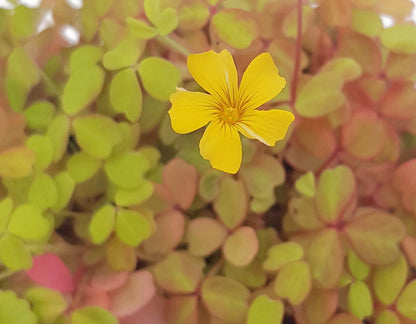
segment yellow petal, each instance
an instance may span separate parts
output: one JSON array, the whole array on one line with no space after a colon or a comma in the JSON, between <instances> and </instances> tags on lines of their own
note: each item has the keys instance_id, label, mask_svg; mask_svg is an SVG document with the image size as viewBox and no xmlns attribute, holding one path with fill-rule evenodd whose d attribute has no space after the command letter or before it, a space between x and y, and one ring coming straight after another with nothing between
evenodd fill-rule
<instances>
[{"instance_id":1,"label":"yellow petal","mask_svg":"<svg viewBox=\"0 0 416 324\"><path fill-rule=\"evenodd\" d=\"M238 92L238 79L236 70L232 56L226 49L218 53L211 50L207 52L199 54L190 54L187 62L189 70L196 82L208 92L220 100L223 104L230 107L234 107L237 100Z\"/></svg>"},{"instance_id":2,"label":"yellow petal","mask_svg":"<svg viewBox=\"0 0 416 324\"><path fill-rule=\"evenodd\" d=\"M273 147L277 141L284 138L290 125L295 117L291 112L282 110L274 110L261 111L257 110L247 111L236 125L241 133L245 136L252 139L256 139L265 144Z\"/></svg>"},{"instance_id":3,"label":"yellow petal","mask_svg":"<svg viewBox=\"0 0 416 324\"><path fill-rule=\"evenodd\" d=\"M213 117L218 110L216 107L218 104L214 97L208 94L198 92L178 91L170 96L170 100L172 104L169 114L171 119L171 124L173 129L176 133L183 134L189 133L198 129L204 126L213 119Z\"/></svg>"},{"instance_id":4,"label":"yellow petal","mask_svg":"<svg viewBox=\"0 0 416 324\"><path fill-rule=\"evenodd\" d=\"M278 74L278 70L273 61L269 53L263 53L254 58L245 71L242 78L239 90L239 108L243 111L254 109L274 98L284 87L286 83L286 80Z\"/></svg>"},{"instance_id":5,"label":"yellow petal","mask_svg":"<svg viewBox=\"0 0 416 324\"><path fill-rule=\"evenodd\" d=\"M219 120L215 120L208 125L203 135L199 145L201 154L203 158L209 160L212 167L225 172L233 174L237 173L240 167L242 158L242 150L240 138L236 128Z\"/></svg>"}]
</instances>

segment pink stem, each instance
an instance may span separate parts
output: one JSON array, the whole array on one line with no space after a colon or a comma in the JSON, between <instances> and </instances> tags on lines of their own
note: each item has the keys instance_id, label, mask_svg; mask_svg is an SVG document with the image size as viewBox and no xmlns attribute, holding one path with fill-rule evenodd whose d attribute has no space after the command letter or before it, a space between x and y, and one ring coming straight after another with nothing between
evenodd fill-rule
<instances>
[{"instance_id":1,"label":"pink stem","mask_svg":"<svg viewBox=\"0 0 416 324\"><path fill-rule=\"evenodd\" d=\"M291 86L291 99L290 103L293 108L296 101L297 87L299 75L300 66L300 62L302 46L302 14L303 10L302 5L302 0L298 0L297 3L297 35L296 46L295 57L294 68Z\"/></svg>"}]
</instances>

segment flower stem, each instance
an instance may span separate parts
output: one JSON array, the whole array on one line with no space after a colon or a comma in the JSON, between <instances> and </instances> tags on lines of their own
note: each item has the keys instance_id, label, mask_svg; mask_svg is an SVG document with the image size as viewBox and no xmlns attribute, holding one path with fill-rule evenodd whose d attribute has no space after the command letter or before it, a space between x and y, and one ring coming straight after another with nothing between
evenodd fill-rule
<instances>
[{"instance_id":1,"label":"flower stem","mask_svg":"<svg viewBox=\"0 0 416 324\"><path fill-rule=\"evenodd\" d=\"M166 36L161 36L157 37L157 40L161 43L167 46L181 54L187 57L191 54L189 50L171 37L170 38L167 34Z\"/></svg>"},{"instance_id":2,"label":"flower stem","mask_svg":"<svg viewBox=\"0 0 416 324\"><path fill-rule=\"evenodd\" d=\"M291 89L291 99L290 103L293 108L296 101L297 89L300 68L300 62L302 46L302 14L303 10L302 5L302 0L297 0L297 35L295 55L294 69L292 78Z\"/></svg>"}]
</instances>

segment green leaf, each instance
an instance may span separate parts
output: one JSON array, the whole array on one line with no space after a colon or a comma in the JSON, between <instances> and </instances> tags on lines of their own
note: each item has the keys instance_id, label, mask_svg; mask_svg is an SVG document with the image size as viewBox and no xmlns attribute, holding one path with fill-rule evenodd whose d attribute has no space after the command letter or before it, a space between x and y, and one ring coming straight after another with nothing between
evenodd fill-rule
<instances>
[{"instance_id":1,"label":"green leaf","mask_svg":"<svg viewBox=\"0 0 416 324\"><path fill-rule=\"evenodd\" d=\"M271 300L268 296L264 295L260 295L254 300L250 306L247 319L247 324L279 324L282 322L284 313L284 307L283 303L279 300Z\"/></svg>"},{"instance_id":2,"label":"green leaf","mask_svg":"<svg viewBox=\"0 0 416 324\"><path fill-rule=\"evenodd\" d=\"M224 9L213 16L211 23L211 28L220 40L237 49L244 49L250 46L254 40L259 37L259 30L256 22L250 13L244 10L238 9Z\"/></svg>"},{"instance_id":3,"label":"green leaf","mask_svg":"<svg viewBox=\"0 0 416 324\"><path fill-rule=\"evenodd\" d=\"M97 98L101 91L104 83L105 75L104 70L97 66L94 65L90 66L85 66L81 69L79 69L72 73L63 91L62 100L62 110L69 115L73 115L77 114L89 106Z\"/></svg>"},{"instance_id":4,"label":"green leaf","mask_svg":"<svg viewBox=\"0 0 416 324\"><path fill-rule=\"evenodd\" d=\"M55 111L54 105L48 101L36 101L24 110L23 114L26 120L27 126L33 130L42 131L46 130L53 119Z\"/></svg>"},{"instance_id":5,"label":"green leaf","mask_svg":"<svg viewBox=\"0 0 416 324\"><path fill-rule=\"evenodd\" d=\"M57 189L53 180L48 174L42 172L42 173L37 174L32 183L29 190L28 197L28 202L38 207L43 211L53 206L57 203Z\"/></svg>"},{"instance_id":6,"label":"green leaf","mask_svg":"<svg viewBox=\"0 0 416 324\"><path fill-rule=\"evenodd\" d=\"M212 276L205 279L202 285L202 299L210 314L224 321L231 322L240 322L245 320L248 310L248 306L250 295L250 291L243 285L231 279L220 276Z\"/></svg>"},{"instance_id":7,"label":"green leaf","mask_svg":"<svg viewBox=\"0 0 416 324\"><path fill-rule=\"evenodd\" d=\"M13 110L20 113L25 105L27 97L31 89L25 88L23 84L19 83L19 81L10 78L6 78L6 88L8 100L10 106Z\"/></svg>"},{"instance_id":8,"label":"green leaf","mask_svg":"<svg viewBox=\"0 0 416 324\"><path fill-rule=\"evenodd\" d=\"M54 152L53 151L53 144L49 137L42 135L36 134L32 134L28 139L25 144L26 146L36 154L36 161L34 167L38 170L43 170L47 168L51 163L53 159Z\"/></svg>"},{"instance_id":9,"label":"green leaf","mask_svg":"<svg viewBox=\"0 0 416 324\"><path fill-rule=\"evenodd\" d=\"M301 194L306 197L307 197L311 198L315 196L315 179L314 175L312 171L309 171L303 175L298 178L295 183L295 189Z\"/></svg>"},{"instance_id":10,"label":"green leaf","mask_svg":"<svg viewBox=\"0 0 416 324\"><path fill-rule=\"evenodd\" d=\"M214 201L213 205L214 209L222 222L230 229L233 229L240 225L244 220L246 216L247 206L247 199L244 187L242 183L237 181L230 177L225 177L220 186L220 191L217 197Z\"/></svg>"},{"instance_id":11,"label":"green leaf","mask_svg":"<svg viewBox=\"0 0 416 324\"><path fill-rule=\"evenodd\" d=\"M188 31L202 29L208 21L210 15L208 7L203 3L197 2L191 3L182 5L180 9L179 16L179 28L184 31Z\"/></svg>"},{"instance_id":12,"label":"green leaf","mask_svg":"<svg viewBox=\"0 0 416 324\"><path fill-rule=\"evenodd\" d=\"M416 280L411 280L406 286L403 290L398 299L396 303L397 310L403 315L413 320L416 320L416 311L415 307L416 293Z\"/></svg>"},{"instance_id":13,"label":"green leaf","mask_svg":"<svg viewBox=\"0 0 416 324\"><path fill-rule=\"evenodd\" d=\"M361 320L366 317L372 315L373 311L373 301L371 296L371 292L365 283L361 281L356 281L351 284L349 289L348 296L348 307L351 313Z\"/></svg>"},{"instance_id":14,"label":"green leaf","mask_svg":"<svg viewBox=\"0 0 416 324\"><path fill-rule=\"evenodd\" d=\"M38 320L34 312L30 308L28 301L17 297L15 292L8 290L0 290L0 323L15 324L38 324Z\"/></svg>"},{"instance_id":15,"label":"green leaf","mask_svg":"<svg viewBox=\"0 0 416 324\"><path fill-rule=\"evenodd\" d=\"M257 253L258 249L258 241L256 233L252 227L246 226L242 226L235 230L232 234L228 236L223 246L223 254L227 261L236 266L240 266L240 267L248 265L254 258Z\"/></svg>"},{"instance_id":16,"label":"green leaf","mask_svg":"<svg viewBox=\"0 0 416 324\"><path fill-rule=\"evenodd\" d=\"M63 313L67 307L67 302L63 296L58 291L50 289L43 287L32 287L27 290L25 294L25 298L32 304L33 310L41 321L45 323L51 323L55 321L59 315Z\"/></svg>"},{"instance_id":17,"label":"green leaf","mask_svg":"<svg viewBox=\"0 0 416 324\"><path fill-rule=\"evenodd\" d=\"M17 207L12 214L8 227L8 231L13 234L25 240L31 241L40 242L44 241L51 228L51 224L42 214L41 210L37 206L29 204L24 204Z\"/></svg>"},{"instance_id":18,"label":"green leaf","mask_svg":"<svg viewBox=\"0 0 416 324\"><path fill-rule=\"evenodd\" d=\"M148 133L157 127L160 123L163 117L166 116L166 112L168 107L166 102L162 102L146 94L143 101L143 108L142 115L139 122L142 135L143 134Z\"/></svg>"},{"instance_id":19,"label":"green leaf","mask_svg":"<svg viewBox=\"0 0 416 324\"><path fill-rule=\"evenodd\" d=\"M111 82L110 91L110 99L115 111L119 113L124 113L130 122L136 122L140 118L142 110L142 94L140 86L137 79L136 74L133 69L129 68L121 71L116 74L113 78Z\"/></svg>"},{"instance_id":20,"label":"green leaf","mask_svg":"<svg viewBox=\"0 0 416 324\"><path fill-rule=\"evenodd\" d=\"M29 250L22 241L14 236L9 234L4 234L0 239L0 261L8 268L13 271L16 271L24 269L30 269L32 266L32 258ZM0 312L0 320L1 318L1 310ZM1 294L0 299L1 301ZM0 308L1 309L1 303Z\"/></svg>"},{"instance_id":21,"label":"green leaf","mask_svg":"<svg viewBox=\"0 0 416 324\"><path fill-rule=\"evenodd\" d=\"M197 289L200 282L203 277L203 269L205 265L204 259L192 255L186 251L176 251L171 253L163 260L153 266L151 271L154 275L155 282L161 287L168 292L182 294L193 293Z\"/></svg>"},{"instance_id":22,"label":"green leaf","mask_svg":"<svg viewBox=\"0 0 416 324\"><path fill-rule=\"evenodd\" d=\"M96 211L93 215L89 226L89 230L91 241L95 244L100 244L107 240L107 239L114 229L116 216L116 211L115 207L109 204L106 204Z\"/></svg>"},{"instance_id":23,"label":"green leaf","mask_svg":"<svg viewBox=\"0 0 416 324\"><path fill-rule=\"evenodd\" d=\"M13 208L13 200L9 197L5 198L0 201L0 234L3 234L4 232L7 228L10 218Z\"/></svg>"},{"instance_id":24,"label":"green leaf","mask_svg":"<svg viewBox=\"0 0 416 324\"><path fill-rule=\"evenodd\" d=\"M37 26L39 18L38 10L33 8L29 8L23 5L18 5L14 10L13 15L10 16L9 25L12 36L17 39L23 39L31 36L36 33Z\"/></svg>"},{"instance_id":25,"label":"green leaf","mask_svg":"<svg viewBox=\"0 0 416 324\"><path fill-rule=\"evenodd\" d=\"M72 324L118 324L118 319L108 311L100 307L94 306L88 306L90 307L85 307L72 312L71 317Z\"/></svg>"},{"instance_id":26,"label":"green leaf","mask_svg":"<svg viewBox=\"0 0 416 324\"><path fill-rule=\"evenodd\" d=\"M323 72L312 77L300 91L296 101L296 110L302 117L313 118L324 116L341 107L345 101L345 97L341 91L343 84L342 79L339 73L334 72Z\"/></svg>"},{"instance_id":27,"label":"green leaf","mask_svg":"<svg viewBox=\"0 0 416 324\"><path fill-rule=\"evenodd\" d=\"M368 276L370 269L368 265L358 258L358 256L352 251L354 250L349 249L348 252L347 257L349 270L356 280L363 280Z\"/></svg>"},{"instance_id":28,"label":"green leaf","mask_svg":"<svg viewBox=\"0 0 416 324\"><path fill-rule=\"evenodd\" d=\"M263 270L262 265L256 258L249 265L242 267L237 267L227 262L225 264L222 270L224 275L229 278L237 281L249 288L259 288L264 286L267 280L267 273Z\"/></svg>"},{"instance_id":29,"label":"green leaf","mask_svg":"<svg viewBox=\"0 0 416 324\"><path fill-rule=\"evenodd\" d=\"M101 161L92 157L84 152L78 152L73 155L68 159L67 164L67 168L69 173L72 178L77 183L81 183L88 180L94 176L101 166Z\"/></svg>"},{"instance_id":30,"label":"green leaf","mask_svg":"<svg viewBox=\"0 0 416 324\"><path fill-rule=\"evenodd\" d=\"M119 206L125 207L129 206L138 205L144 202L150 198L154 192L154 188L153 184L149 181L144 180L142 184L137 188L132 189L116 188L114 195L114 199L115 203Z\"/></svg>"},{"instance_id":31,"label":"green leaf","mask_svg":"<svg viewBox=\"0 0 416 324\"><path fill-rule=\"evenodd\" d=\"M53 143L54 153L54 157L53 161L56 162L60 160L66 152L69 136L70 121L68 117L64 115L59 115L51 122L47 131L47 135Z\"/></svg>"},{"instance_id":32,"label":"green leaf","mask_svg":"<svg viewBox=\"0 0 416 324\"><path fill-rule=\"evenodd\" d=\"M116 271L131 271L135 269L137 261L137 258L135 248L125 244L115 236L109 240L106 245L106 251L107 259L112 269Z\"/></svg>"},{"instance_id":33,"label":"green leaf","mask_svg":"<svg viewBox=\"0 0 416 324\"><path fill-rule=\"evenodd\" d=\"M28 176L32 171L33 166L36 160L36 156L33 151L23 146L19 146L14 148L4 151L0 153L0 176L7 178L22 178Z\"/></svg>"},{"instance_id":34,"label":"green leaf","mask_svg":"<svg viewBox=\"0 0 416 324\"><path fill-rule=\"evenodd\" d=\"M101 59L103 55L103 51L102 47L87 45L78 47L71 52L69 66L71 74L72 74L79 70L93 66L98 63Z\"/></svg>"},{"instance_id":35,"label":"green leaf","mask_svg":"<svg viewBox=\"0 0 416 324\"><path fill-rule=\"evenodd\" d=\"M160 4L160 0L144 0L144 7L145 13L148 19L154 24L156 24L157 21L160 14L160 9L161 11Z\"/></svg>"},{"instance_id":36,"label":"green leaf","mask_svg":"<svg viewBox=\"0 0 416 324\"><path fill-rule=\"evenodd\" d=\"M210 254L216 250L221 246L225 239L227 235L227 229L225 226L215 219L206 217L199 217L190 221L187 227L187 232L186 237L188 244L188 248L191 253L197 256L206 256Z\"/></svg>"},{"instance_id":37,"label":"green leaf","mask_svg":"<svg viewBox=\"0 0 416 324\"><path fill-rule=\"evenodd\" d=\"M165 8L159 15L155 24L160 35L166 35L170 33L175 30L178 25L178 16L177 11L173 8Z\"/></svg>"},{"instance_id":38,"label":"green leaf","mask_svg":"<svg viewBox=\"0 0 416 324\"><path fill-rule=\"evenodd\" d=\"M130 32L135 36L141 39L150 39L155 37L158 35L158 31L154 28L148 25L145 21L139 20L129 17L126 21L129 27Z\"/></svg>"},{"instance_id":39,"label":"green leaf","mask_svg":"<svg viewBox=\"0 0 416 324\"><path fill-rule=\"evenodd\" d=\"M79 145L85 152L98 159L105 159L109 157L112 152L114 146L121 142L122 138L116 122L107 116L95 114L92 114L76 118L73 122L76 138Z\"/></svg>"},{"instance_id":40,"label":"green leaf","mask_svg":"<svg viewBox=\"0 0 416 324\"><path fill-rule=\"evenodd\" d=\"M391 264L381 267L376 268L373 278L373 285L375 294L379 301L386 305L389 305L393 303L405 285L408 274L408 267L407 262L404 256L400 255L399 259L395 262Z\"/></svg>"},{"instance_id":41,"label":"green leaf","mask_svg":"<svg viewBox=\"0 0 416 324\"><path fill-rule=\"evenodd\" d=\"M140 63L138 71L142 81L143 86L150 95L155 98L162 101L167 101L172 93L175 92L177 86L181 80L181 76L180 72L176 66L168 61L157 57L150 57L145 59Z\"/></svg>"},{"instance_id":42,"label":"green leaf","mask_svg":"<svg viewBox=\"0 0 416 324\"><path fill-rule=\"evenodd\" d=\"M143 241L149 237L152 233L152 228L151 224L147 218L143 215L138 212L122 209L120 209L117 214L116 227L116 232L118 237L125 243L131 246L137 246Z\"/></svg>"},{"instance_id":43,"label":"green leaf","mask_svg":"<svg viewBox=\"0 0 416 324\"><path fill-rule=\"evenodd\" d=\"M382 211L375 210L375 211L357 218L346 226L345 231L356 254L364 261L370 264L381 265L387 265L397 261L400 255L398 243L402 240L406 232L405 228L401 221L395 217Z\"/></svg>"},{"instance_id":44,"label":"green leaf","mask_svg":"<svg viewBox=\"0 0 416 324\"><path fill-rule=\"evenodd\" d=\"M75 183L71 176L70 177L69 172L64 171L57 174L54 179L57 190L57 202L53 208L55 210L60 210L66 207L70 200L74 191L75 187Z\"/></svg>"},{"instance_id":45,"label":"green leaf","mask_svg":"<svg viewBox=\"0 0 416 324\"><path fill-rule=\"evenodd\" d=\"M321 174L318 185L316 195L316 206L322 220L327 222L331 222L342 217L341 212L347 204L351 203L351 198L354 194L356 185L354 176L352 172L348 167L340 165L333 169L327 169Z\"/></svg>"},{"instance_id":46,"label":"green leaf","mask_svg":"<svg viewBox=\"0 0 416 324\"><path fill-rule=\"evenodd\" d=\"M380 35L380 39L383 45L389 50L396 53L403 54L416 54L416 26L412 25L396 25L387 29L383 29Z\"/></svg>"},{"instance_id":47,"label":"green leaf","mask_svg":"<svg viewBox=\"0 0 416 324\"><path fill-rule=\"evenodd\" d=\"M320 73L325 72L337 72L341 77L344 82L348 82L354 80L358 78L362 75L362 70L360 65L352 58L343 57L341 58L336 58L329 61L321 68Z\"/></svg>"},{"instance_id":48,"label":"green leaf","mask_svg":"<svg viewBox=\"0 0 416 324\"><path fill-rule=\"evenodd\" d=\"M263 262L263 266L265 270L270 271L275 271L279 270L286 265L292 262L301 260L304 256L304 254L302 246L295 242L283 242L274 245L270 247L268 251L268 255L267 259Z\"/></svg>"},{"instance_id":49,"label":"green leaf","mask_svg":"<svg viewBox=\"0 0 416 324\"><path fill-rule=\"evenodd\" d=\"M145 156L141 153L133 151L125 152L115 155L106 161L104 167L106 173L108 177L113 183L122 188L127 189L133 189L137 188L141 186L144 180L143 175L148 170L149 164Z\"/></svg>"},{"instance_id":50,"label":"green leaf","mask_svg":"<svg viewBox=\"0 0 416 324\"><path fill-rule=\"evenodd\" d=\"M140 41L135 38L131 37L127 37L119 42L115 48L105 53L102 61L105 68L109 70L116 70L130 66L134 65L137 61L140 55L141 51L141 45Z\"/></svg>"},{"instance_id":51,"label":"green leaf","mask_svg":"<svg viewBox=\"0 0 416 324\"><path fill-rule=\"evenodd\" d=\"M289 264L285 266L281 269L276 277L274 284L273 284L276 295L282 298L287 298L291 304L296 305L300 304L307 296L311 288L311 275L309 266L307 262L303 261L297 261Z\"/></svg>"},{"instance_id":52,"label":"green leaf","mask_svg":"<svg viewBox=\"0 0 416 324\"><path fill-rule=\"evenodd\" d=\"M307 254L306 256L310 266L312 277L318 281L320 285L326 288L331 288L336 285L342 273L344 256L339 236L337 231L332 229L324 229L315 236L308 246Z\"/></svg>"},{"instance_id":53,"label":"green leaf","mask_svg":"<svg viewBox=\"0 0 416 324\"><path fill-rule=\"evenodd\" d=\"M401 324L401 322L395 313L389 310L384 310L380 313L379 313L375 321L375 324Z\"/></svg>"},{"instance_id":54,"label":"green leaf","mask_svg":"<svg viewBox=\"0 0 416 324\"><path fill-rule=\"evenodd\" d=\"M375 12L371 10L362 10L354 8L352 12L352 24L351 26L353 30L357 32L365 35L369 37L377 37L381 33L383 29L383 25L380 16Z\"/></svg>"}]
</instances>

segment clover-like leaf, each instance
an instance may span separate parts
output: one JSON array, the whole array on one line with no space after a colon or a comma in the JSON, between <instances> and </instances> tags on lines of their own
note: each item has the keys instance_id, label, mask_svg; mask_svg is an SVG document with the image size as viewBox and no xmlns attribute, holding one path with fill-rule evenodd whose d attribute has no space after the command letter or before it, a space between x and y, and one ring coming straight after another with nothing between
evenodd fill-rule
<instances>
[{"instance_id":1,"label":"clover-like leaf","mask_svg":"<svg viewBox=\"0 0 416 324\"><path fill-rule=\"evenodd\" d=\"M36 162L34 163L34 167L39 170L43 170L47 168L51 163L53 159L54 154L53 149L53 144L49 137L42 135L38 134L34 134L29 137L25 144L27 148L35 152L36 156Z\"/></svg>"},{"instance_id":2,"label":"clover-like leaf","mask_svg":"<svg viewBox=\"0 0 416 324\"><path fill-rule=\"evenodd\" d=\"M345 232L349 238L356 254L364 261L370 264L381 265L386 265L396 261L399 257L400 253L398 244L403 238L405 234L405 228L400 220L382 211L375 211L357 218L346 227Z\"/></svg>"},{"instance_id":3,"label":"clover-like leaf","mask_svg":"<svg viewBox=\"0 0 416 324\"><path fill-rule=\"evenodd\" d=\"M235 231L228 237L224 243L223 248L223 252L226 259L231 263L236 266L245 266L249 264L254 258L258 250L258 241L256 233L252 227L246 226L242 226Z\"/></svg>"},{"instance_id":4,"label":"clover-like leaf","mask_svg":"<svg viewBox=\"0 0 416 324\"><path fill-rule=\"evenodd\" d=\"M148 25L145 21L141 20L134 19L130 17L126 19L126 21L129 27L131 33L135 36L142 39L149 39L153 38L158 35L158 31L154 28Z\"/></svg>"},{"instance_id":5,"label":"clover-like leaf","mask_svg":"<svg viewBox=\"0 0 416 324\"><path fill-rule=\"evenodd\" d=\"M223 274L227 277L237 281L243 284L249 288L258 288L264 286L267 280L267 275L262 266L261 262L255 258L251 263L243 267L239 267L235 266L228 262L226 262L223 268Z\"/></svg>"},{"instance_id":6,"label":"clover-like leaf","mask_svg":"<svg viewBox=\"0 0 416 324\"><path fill-rule=\"evenodd\" d=\"M284 307L283 303L279 300L271 300L268 296L264 295L260 295L255 299L250 306L247 318L247 324L255 324L259 323L266 324L270 324L281 323L283 319L284 311Z\"/></svg>"},{"instance_id":7,"label":"clover-like leaf","mask_svg":"<svg viewBox=\"0 0 416 324\"><path fill-rule=\"evenodd\" d=\"M383 30L380 35L380 39L383 45L387 48L393 52L397 53L408 54L416 54L416 26L412 25L397 25Z\"/></svg>"},{"instance_id":8,"label":"clover-like leaf","mask_svg":"<svg viewBox=\"0 0 416 324\"><path fill-rule=\"evenodd\" d=\"M73 126L75 131L75 135L78 143L85 152L98 159L104 159L109 157L112 152L114 146L118 144L122 139L116 123L110 118L103 115L93 114L92 114L76 118L73 122Z\"/></svg>"},{"instance_id":9,"label":"clover-like leaf","mask_svg":"<svg viewBox=\"0 0 416 324\"><path fill-rule=\"evenodd\" d=\"M28 127L34 130L42 131L45 130L53 119L55 111L54 105L48 101L38 101L33 103L28 107L27 107L23 113Z\"/></svg>"},{"instance_id":10,"label":"clover-like leaf","mask_svg":"<svg viewBox=\"0 0 416 324\"><path fill-rule=\"evenodd\" d=\"M72 324L117 324L118 322L117 318L108 311L100 307L94 306L89 306L77 310L71 313L71 318Z\"/></svg>"},{"instance_id":11,"label":"clover-like leaf","mask_svg":"<svg viewBox=\"0 0 416 324\"><path fill-rule=\"evenodd\" d=\"M309 265L306 261L295 261L285 266L281 269L277 275L273 285L276 295L282 298L285 298L289 300L291 304L296 305L300 304L307 296L311 288L311 275Z\"/></svg>"},{"instance_id":12,"label":"clover-like leaf","mask_svg":"<svg viewBox=\"0 0 416 324\"><path fill-rule=\"evenodd\" d=\"M152 225L148 219L142 214L136 211L132 211L124 209L120 209L117 213L117 216L115 229L118 237L125 243L131 246L137 246L151 235L152 231Z\"/></svg>"},{"instance_id":13,"label":"clover-like leaf","mask_svg":"<svg viewBox=\"0 0 416 324\"><path fill-rule=\"evenodd\" d=\"M330 288L335 286L341 275L343 267L343 252L338 232L332 229L323 230L313 238L308 247L306 257L310 265L312 277L318 281L323 287Z\"/></svg>"},{"instance_id":14,"label":"clover-like leaf","mask_svg":"<svg viewBox=\"0 0 416 324\"><path fill-rule=\"evenodd\" d=\"M110 100L116 112L124 113L130 122L136 122L140 118L142 109L142 94L140 86L137 79L135 71L131 68L127 68L117 73L113 78L111 82L110 91Z\"/></svg>"},{"instance_id":15,"label":"clover-like leaf","mask_svg":"<svg viewBox=\"0 0 416 324\"><path fill-rule=\"evenodd\" d=\"M58 291L42 287L32 287L25 292L25 298L32 304L33 310L41 321L46 322L54 322L56 318L64 312L67 307L67 302L63 296Z\"/></svg>"},{"instance_id":16,"label":"clover-like leaf","mask_svg":"<svg viewBox=\"0 0 416 324\"><path fill-rule=\"evenodd\" d=\"M19 146L2 152L0 154L0 176L8 178L22 178L28 176L31 172L34 164L36 160L36 156L33 151L23 146Z\"/></svg>"},{"instance_id":17,"label":"clover-like leaf","mask_svg":"<svg viewBox=\"0 0 416 324\"><path fill-rule=\"evenodd\" d=\"M103 50L101 47L89 45L85 45L77 48L72 51L70 57L69 65L71 73L73 73L78 70L79 70L93 66L98 63L101 59L103 55Z\"/></svg>"},{"instance_id":18,"label":"clover-like leaf","mask_svg":"<svg viewBox=\"0 0 416 324\"><path fill-rule=\"evenodd\" d=\"M247 205L247 199L245 191L242 183L235 180L229 177L224 178L220 185L220 191L218 195L213 204L214 208L220 219L229 229L233 229L240 225L244 220L246 216Z\"/></svg>"},{"instance_id":19,"label":"clover-like leaf","mask_svg":"<svg viewBox=\"0 0 416 324\"><path fill-rule=\"evenodd\" d=\"M32 267L32 258L29 250L21 240L10 234L4 234L0 239L0 260L5 266L11 270L16 271L24 269L28 269Z\"/></svg>"},{"instance_id":20,"label":"clover-like leaf","mask_svg":"<svg viewBox=\"0 0 416 324\"><path fill-rule=\"evenodd\" d=\"M331 290L315 288L310 292L308 296L304 302L303 307L305 314L306 318L312 323L325 323L332 317L336 310L338 306L339 299L337 290Z\"/></svg>"},{"instance_id":21,"label":"clover-like leaf","mask_svg":"<svg viewBox=\"0 0 416 324\"><path fill-rule=\"evenodd\" d=\"M116 47L105 53L102 60L104 67L109 70L116 70L130 66L134 65L137 61L141 53L141 44L139 40L131 36L123 39L118 43Z\"/></svg>"},{"instance_id":22,"label":"clover-like leaf","mask_svg":"<svg viewBox=\"0 0 416 324\"><path fill-rule=\"evenodd\" d=\"M81 183L88 180L94 176L101 166L101 161L81 151L74 154L68 159L67 164L67 168L69 173L72 178L77 183Z\"/></svg>"},{"instance_id":23,"label":"clover-like leaf","mask_svg":"<svg viewBox=\"0 0 416 324\"><path fill-rule=\"evenodd\" d=\"M295 242L283 242L274 245L270 247L268 251L268 255L267 259L263 262L263 266L265 270L270 271L275 271L279 270L286 265L292 262L298 261L302 259L304 255L303 247Z\"/></svg>"},{"instance_id":24,"label":"clover-like leaf","mask_svg":"<svg viewBox=\"0 0 416 324\"><path fill-rule=\"evenodd\" d=\"M172 8L165 8L160 12L156 21L155 24L160 35L166 35L170 33L174 30L175 30L178 25L178 15L176 9Z\"/></svg>"},{"instance_id":25,"label":"clover-like leaf","mask_svg":"<svg viewBox=\"0 0 416 324\"><path fill-rule=\"evenodd\" d=\"M176 251L171 253L162 261L154 265L151 270L154 276L155 282L164 289L169 292L176 293L191 293L195 291L203 277L203 273L202 271L205 266L205 263L203 259L192 255L188 252L182 251Z\"/></svg>"},{"instance_id":26,"label":"clover-like leaf","mask_svg":"<svg viewBox=\"0 0 416 324\"><path fill-rule=\"evenodd\" d=\"M295 183L295 189L301 194L306 197L307 197L311 198L315 196L316 187L315 184L315 178L313 172L309 171L297 179Z\"/></svg>"},{"instance_id":27,"label":"clover-like leaf","mask_svg":"<svg viewBox=\"0 0 416 324\"><path fill-rule=\"evenodd\" d=\"M0 322L11 324L37 324L38 320L34 312L30 308L30 304L24 299L18 298L15 292L8 290L2 290L0 293Z\"/></svg>"},{"instance_id":28,"label":"clover-like leaf","mask_svg":"<svg viewBox=\"0 0 416 324\"><path fill-rule=\"evenodd\" d=\"M66 152L69 136L70 122L69 118L65 115L62 114L55 117L53 121L50 123L46 134L52 142L54 155L53 161L55 162L61 159Z\"/></svg>"},{"instance_id":29,"label":"clover-like leaf","mask_svg":"<svg viewBox=\"0 0 416 324\"><path fill-rule=\"evenodd\" d=\"M29 203L37 206L43 211L53 206L57 203L57 189L54 181L52 177L47 174L48 173L41 173L37 174L32 183L30 187L28 195L28 199Z\"/></svg>"},{"instance_id":30,"label":"clover-like leaf","mask_svg":"<svg viewBox=\"0 0 416 324\"><path fill-rule=\"evenodd\" d=\"M370 267L360 259L358 257L353 251L353 250L349 249L348 252L347 256L348 266L351 273L354 277L355 279L359 280L363 280L368 276L370 269Z\"/></svg>"},{"instance_id":31,"label":"clover-like leaf","mask_svg":"<svg viewBox=\"0 0 416 324\"><path fill-rule=\"evenodd\" d=\"M249 304L250 292L245 286L231 279L220 276L215 276L211 277L207 277L202 284L202 299L209 312L214 316L223 320L223 321L234 322L243 321L246 317L247 312L249 308Z\"/></svg>"},{"instance_id":32,"label":"clover-like leaf","mask_svg":"<svg viewBox=\"0 0 416 324\"><path fill-rule=\"evenodd\" d=\"M105 204L93 214L89 227L89 231L92 242L96 244L100 244L104 242L109 236L114 229L116 216L116 211L115 207L109 204Z\"/></svg>"},{"instance_id":33,"label":"clover-like leaf","mask_svg":"<svg viewBox=\"0 0 416 324\"><path fill-rule=\"evenodd\" d=\"M406 286L401 293L396 303L397 310L403 315L413 320L416 320L416 313L414 305L414 301L416 297L416 280L411 280Z\"/></svg>"},{"instance_id":34,"label":"clover-like leaf","mask_svg":"<svg viewBox=\"0 0 416 324\"><path fill-rule=\"evenodd\" d=\"M349 288L348 295L348 307L351 313L357 317L357 318L362 319L366 317L371 315L373 311L373 302L370 291L367 285L362 281L356 281L351 284Z\"/></svg>"},{"instance_id":35,"label":"clover-like leaf","mask_svg":"<svg viewBox=\"0 0 416 324\"><path fill-rule=\"evenodd\" d=\"M391 264L377 268L374 273L373 280L374 291L377 298L381 302L386 305L392 304L396 299L400 292L403 288L405 284L408 273L408 267L407 262L404 256L400 255L399 259L395 262Z\"/></svg>"},{"instance_id":36,"label":"clover-like leaf","mask_svg":"<svg viewBox=\"0 0 416 324\"><path fill-rule=\"evenodd\" d=\"M397 315L393 312L389 310L384 310L380 313L379 313L375 321L375 324L400 324L401 322Z\"/></svg>"},{"instance_id":37,"label":"clover-like leaf","mask_svg":"<svg viewBox=\"0 0 416 324\"><path fill-rule=\"evenodd\" d=\"M168 61L157 57L150 57L145 59L140 63L138 71L142 81L143 86L150 95L155 98L162 101L167 101L172 93L174 92L181 79L181 75L177 67Z\"/></svg>"},{"instance_id":38,"label":"clover-like leaf","mask_svg":"<svg viewBox=\"0 0 416 324\"><path fill-rule=\"evenodd\" d=\"M220 11L212 18L211 27L214 33L218 38L234 48L241 49L249 47L254 40L258 38L259 34L257 23L248 12L240 9L224 9Z\"/></svg>"}]
</instances>

